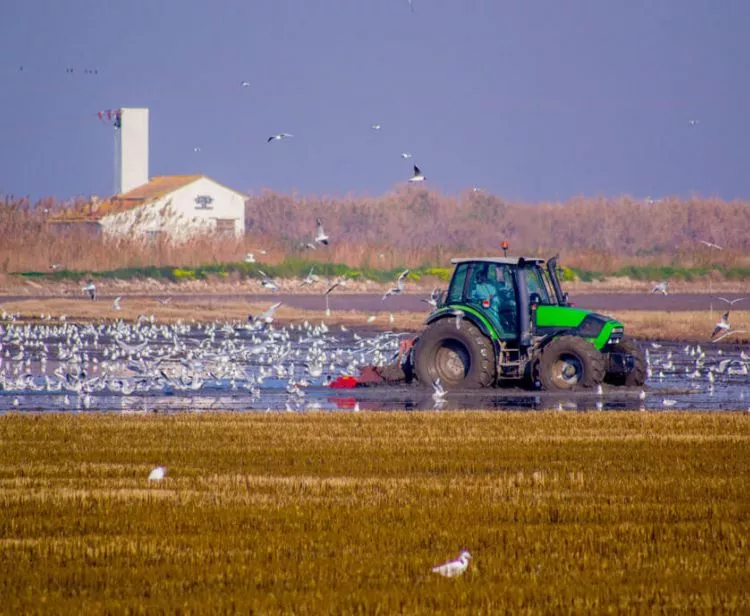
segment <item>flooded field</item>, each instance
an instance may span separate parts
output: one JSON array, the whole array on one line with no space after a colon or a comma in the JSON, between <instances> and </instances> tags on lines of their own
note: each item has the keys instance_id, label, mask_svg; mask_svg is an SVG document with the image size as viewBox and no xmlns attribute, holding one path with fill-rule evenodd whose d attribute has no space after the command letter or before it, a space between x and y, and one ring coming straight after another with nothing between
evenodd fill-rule
<instances>
[{"instance_id":1,"label":"flooded field","mask_svg":"<svg viewBox=\"0 0 750 616\"><path fill-rule=\"evenodd\" d=\"M283 327L219 322L208 324L117 323L113 325L35 324L0 326L0 411L85 411L148 412L234 410L239 411L299 412L307 410L484 409L496 410L687 409L744 410L750 408L750 356L744 346L732 344L643 343L648 353L650 376L643 394L641 389L605 388L603 394L584 392L564 395L513 388L448 393L443 401L434 401L432 388L415 385L332 390L327 384L341 375L358 375L360 366L387 363L397 354L399 342L411 333L383 332L306 322Z\"/></svg>"}]
</instances>

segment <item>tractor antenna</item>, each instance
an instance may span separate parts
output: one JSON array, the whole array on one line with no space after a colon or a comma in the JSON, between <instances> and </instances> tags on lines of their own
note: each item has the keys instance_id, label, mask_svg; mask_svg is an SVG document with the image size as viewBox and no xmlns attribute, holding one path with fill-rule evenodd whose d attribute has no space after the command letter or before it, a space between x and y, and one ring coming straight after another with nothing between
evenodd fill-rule
<instances>
[{"instance_id":1,"label":"tractor antenna","mask_svg":"<svg viewBox=\"0 0 750 616\"><path fill-rule=\"evenodd\" d=\"M507 257L507 253L509 246L508 242L505 240L503 240L501 244L501 248L503 249L504 255L506 257Z\"/></svg>"}]
</instances>

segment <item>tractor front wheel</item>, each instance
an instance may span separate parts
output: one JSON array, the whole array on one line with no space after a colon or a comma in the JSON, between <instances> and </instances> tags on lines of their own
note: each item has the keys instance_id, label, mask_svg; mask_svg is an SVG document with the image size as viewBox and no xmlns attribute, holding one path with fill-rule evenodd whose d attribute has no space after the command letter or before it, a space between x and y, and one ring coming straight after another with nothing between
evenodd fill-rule
<instances>
[{"instance_id":1,"label":"tractor front wheel","mask_svg":"<svg viewBox=\"0 0 750 616\"><path fill-rule=\"evenodd\" d=\"M605 357L589 342L580 337L574 336L562 336L550 342L543 350L539 364L539 380L544 390L553 391L562 391L593 387L602 382L606 372L606 364Z\"/></svg>"},{"instance_id":2,"label":"tractor front wheel","mask_svg":"<svg viewBox=\"0 0 750 616\"><path fill-rule=\"evenodd\" d=\"M620 353L624 355L630 355L634 357L634 364L631 370L626 373L607 373L605 380L606 382L616 386L639 387L645 384L647 372L647 367L645 355L639 344L632 339L625 337L612 349L612 353Z\"/></svg>"},{"instance_id":3,"label":"tractor front wheel","mask_svg":"<svg viewBox=\"0 0 750 616\"><path fill-rule=\"evenodd\" d=\"M491 386L495 379L495 361L493 345L489 339L473 324L464 320L457 321L451 317L433 322L420 336L415 346L415 374L422 384L429 386L439 378L442 386L447 389L477 389Z\"/></svg>"}]
</instances>

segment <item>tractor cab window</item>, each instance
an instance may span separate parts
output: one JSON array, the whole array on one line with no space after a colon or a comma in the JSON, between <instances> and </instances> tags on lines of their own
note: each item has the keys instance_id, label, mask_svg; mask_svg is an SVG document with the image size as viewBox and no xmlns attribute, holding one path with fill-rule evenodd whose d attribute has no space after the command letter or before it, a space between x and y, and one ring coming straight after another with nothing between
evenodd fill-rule
<instances>
[{"instance_id":1,"label":"tractor cab window","mask_svg":"<svg viewBox=\"0 0 750 616\"><path fill-rule=\"evenodd\" d=\"M465 263L458 265L454 273L447 297L447 303L459 303L463 301L464 289L466 281L469 264Z\"/></svg>"},{"instance_id":2,"label":"tractor cab window","mask_svg":"<svg viewBox=\"0 0 750 616\"><path fill-rule=\"evenodd\" d=\"M473 304L490 318L502 338L514 338L516 334L516 308L514 278L512 268L508 265L493 263L475 263L472 267L467 299L469 304Z\"/></svg>"},{"instance_id":3,"label":"tractor cab window","mask_svg":"<svg viewBox=\"0 0 750 616\"><path fill-rule=\"evenodd\" d=\"M526 280L528 289L529 296L535 293L539 296L541 305L550 305L555 303L549 298L553 297L545 282L545 278L537 265L533 265L525 267Z\"/></svg>"}]
</instances>

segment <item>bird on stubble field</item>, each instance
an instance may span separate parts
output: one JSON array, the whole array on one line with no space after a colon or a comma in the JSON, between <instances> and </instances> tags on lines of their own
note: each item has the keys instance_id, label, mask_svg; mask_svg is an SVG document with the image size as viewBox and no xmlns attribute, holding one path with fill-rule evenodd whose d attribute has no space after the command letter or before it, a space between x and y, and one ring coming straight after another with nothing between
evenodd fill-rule
<instances>
[{"instance_id":1,"label":"bird on stubble field","mask_svg":"<svg viewBox=\"0 0 750 616\"><path fill-rule=\"evenodd\" d=\"M462 551L458 558L436 566L432 568L432 572L436 573L445 577L456 577L462 575L467 569L472 555L467 551Z\"/></svg>"}]
</instances>

